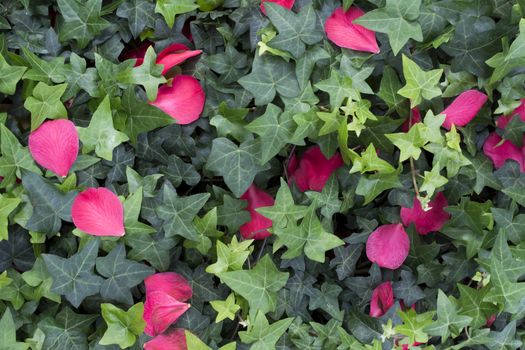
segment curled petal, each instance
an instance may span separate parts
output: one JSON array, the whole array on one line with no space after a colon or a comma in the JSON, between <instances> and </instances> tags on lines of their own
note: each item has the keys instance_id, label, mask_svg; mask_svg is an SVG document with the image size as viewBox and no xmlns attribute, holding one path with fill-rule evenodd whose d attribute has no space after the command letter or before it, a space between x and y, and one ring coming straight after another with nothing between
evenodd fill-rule
<instances>
[{"instance_id":1,"label":"curled petal","mask_svg":"<svg viewBox=\"0 0 525 350\"><path fill-rule=\"evenodd\" d=\"M409 238L401 223L397 224L390 224L381 226L371 233L366 242L366 255L370 261L376 263L381 267L392 269L396 269L402 265L408 255L410 244Z\"/></svg>"},{"instance_id":2,"label":"curled petal","mask_svg":"<svg viewBox=\"0 0 525 350\"><path fill-rule=\"evenodd\" d=\"M77 130L73 122L63 119L45 121L40 127L29 134L29 150L34 160L43 167L52 171L59 176L65 177L77 158L79 147L79 138Z\"/></svg>"},{"instance_id":3,"label":"curled petal","mask_svg":"<svg viewBox=\"0 0 525 350\"><path fill-rule=\"evenodd\" d=\"M191 286L187 280L182 276L174 272L163 272L161 273L157 273L149 276L144 280L146 289L146 296L150 293L160 291L180 301L186 301L191 298L192 294L192 290Z\"/></svg>"},{"instance_id":4,"label":"curled petal","mask_svg":"<svg viewBox=\"0 0 525 350\"><path fill-rule=\"evenodd\" d=\"M180 316L190 308L189 304L180 301L167 294L162 291L155 291L147 294L144 306L143 320L147 323L144 332L151 336L156 336L167 330L169 326L175 322Z\"/></svg>"},{"instance_id":5,"label":"curled petal","mask_svg":"<svg viewBox=\"0 0 525 350\"><path fill-rule=\"evenodd\" d=\"M310 148L304 153L299 161L291 160L288 165L288 173L290 182L295 182L298 188L303 192L309 190L317 191L321 192L333 172L343 165L343 161L341 155L337 153L329 159L326 158L318 145Z\"/></svg>"},{"instance_id":6,"label":"curled petal","mask_svg":"<svg viewBox=\"0 0 525 350\"><path fill-rule=\"evenodd\" d=\"M269 194L252 184L244 194L240 198L244 200L247 200L248 204L247 208L250 213L251 218L250 221L244 224L240 228L240 232L244 239L250 239L261 240L271 235L267 229L272 226L272 221L259 213L255 209L260 207L273 206L274 204L274 199Z\"/></svg>"},{"instance_id":7,"label":"curled petal","mask_svg":"<svg viewBox=\"0 0 525 350\"><path fill-rule=\"evenodd\" d=\"M73 222L78 229L89 234L97 236L121 236L125 235L123 213L123 208L122 204L116 195L106 188L89 188L78 194L73 203L71 211Z\"/></svg>"},{"instance_id":8,"label":"curled petal","mask_svg":"<svg viewBox=\"0 0 525 350\"><path fill-rule=\"evenodd\" d=\"M171 68L181 63L190 58L198 55L203 52L200 50L191 50L183 44L178 44L176 43L169 46L163 50L158 54L156 63L164 66L162 74L166 74Z\"/></svg>"},{"instance_id":9,"label":"curled petal","mask_svg":"<svg viewBox=\"0 0 525 350\"><path fill-rule=\"evenodd\" d=\"M364 15L364 12L359 8L352 6L345 13L342 7L337 8L325 22L325 29L328 39L338 46L344 48L373 53L379 53L380 51L375 36L375 32L352 22L356 19Z\"/></svg>"},{"instance_id":10,"label":"curled petal","mask_svg":"<svg viewBox=\"0 0 525 350\"><path fill-rule=\"evenodd\" d=\"M266 11L264 5L264 3L269 2L275 3L279 5L288 9L291 9L293 6L295 2L295 0L262 0L260 6L261 11L266 15Z\"/></svg>"},{"instance_id":11,"label":"curled petal","mask_svg":"<svg viewBox=\"0 0 525 350\"><path fill-rule=\"evenodd\" d=\"M388 281L381 284L375 288L372 294L369 313L371 317L380 317L386 313L392 307L394 303L394 299L392 285L391 281Z\"/></svg>"},{"instance_id":12,"label":"curled petal","mask_svg":"<svg viewBox=\"0 0 525 350\"><path fill-rule=\"evenodd\" d=\"M150 103L165 112L177 121L177 124L189 124L199 119L204 107L205 97L204 91L201 86L198 80L191 76L183 75L179 75L174 78L171 86L165 85L161 86L158 90L158 94L156 100Z\"/></svg>"},{"instance_id":13,"label":"curled petal","mask_svg":"<svg viewBox=\"0 0 525 350\"><path fill-rule=\"evenodd\" d=\"M413 223L417 232L422 235L426 235L430 232L439 231L448 220L450 218L450 214L443 209L448 206L447 200L443 193L439 192L429 204L430 209L426 211L422 208L420 201L414 197L413 208L407 208L403 207L400 214L403 224L407 226Z\"/></svg>"},{"instance_id":14,"label":"curled petal","mask_svg":"<svg viewBox=\"0 0 525 350\"><path fill-rule=\"evenodd\" d=\"M494 132L489 135L483 146L483 151L486 156L491 159L496 169L503 166L507 160L511 159L519 163L520 165L521 172L525 172L525 164L523 155L521 149L508 140L503 141L501 137Z\"/></svg>"},{"instance_id":15,"label":"curled petal","mask_svg":"<svg viewBox=\"0 0 525 350\"><path fill-rule=\"evenodd\" d=\"M440 113L445 115L446 117L443 123L443 128L450 129L452 125L459 126L465 126L473 119L487 100L487 96L483 93L476 90L468 90L463 92L444 110Z\"/></svg>"},{"instance_id":16,"label":"curled petal","mask_svg":"<svg viewBox=\"0 0 525 350\"><path fill-rule=\"evenodd\" d=\"M187 346L185 333L184 329L173 329L166 332L157 336L144 344L144 350L187 350Z\"/></svg>"}]
</instances>

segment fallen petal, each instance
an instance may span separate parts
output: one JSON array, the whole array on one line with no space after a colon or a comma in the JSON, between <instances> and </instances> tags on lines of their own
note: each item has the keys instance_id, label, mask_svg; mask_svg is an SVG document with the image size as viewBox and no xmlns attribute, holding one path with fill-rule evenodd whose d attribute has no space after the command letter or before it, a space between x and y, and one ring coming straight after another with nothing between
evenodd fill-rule
<instances>
[{"instance_id":1,"label":"fallen petal","mask_svg":"<svg viewBox=\"0 0 525 350\"><path fill-rule=\"evenodd\" d=\"M328 39L338 46L344 48L373 53L379 53L380 51L375 36L375 32L352 22L356 19L364 15L364 11L356 7L352 6L345 13L342 7L337 8L325 22L325 29Z\"/></svg>"},{"instance_id":2,"label":"fallen petal","mask_svg":"<svg viewBox=\"0 0 525 350\"><path fill-rule=\"evenodd\" d=\"M161 291L167 294L180 301L186 301L191 298L192 294L192 290L191 286L187 280L182 276L174 272L161 272L163 273L158 273L148 276L144 281L146 289L146 294L154 292Z\"/></svg>"},{"instance_id":3,"label":"fallen petal","mask_svg":"<svg viewBox=\"0 0 525 350\"><path fill-rule=\"evenodd\" d=\"M143 320L147 323L144 332L151 336L156 336L162 333L168 329L170 325L174 323L180 316L190 308L190 304L184 303L161 291L155 291L147 294L144 306Z\"/></svg>"},{"instance_id":4,"label":"fallen petal","mask_svg":"<svg viewBox=\"0 0 525 350\"><path fill-rule=\"evenodd\" d=\"M449 130L453 124L454 126L459 127L467 125L476 115L487 100L487 95L477 90L468 90L463 92L444 110L440 113L445 115L446 117L443 123L443 127Z\"/></svg>"},{"instance_id":5,"label":"fallen petal","mask_svg":"<svg viewBox=\"0 0 525 350\"><path fill-rule=\"evenodd\" d=\"M417 232L422 235L426 235L430 232L439 231L448 220L451 215L444 210L448 205L447 199L442 192L439 192L434 199L430 201L429 206L431 209L424 211L419 200L414 197L413 208L408 208L402 207L400 212L401 220L406 227L413 223Z\"/></svg>"},{"instance_id":6,"label":"fallen petal","mask_svg":"<svg viewBox=\"0 0 525 350\"><path fill-rule=\"evenodd\" d=\"M523 155L521 149L508 140L502 142L502 138L494 132L489 135L483 146L483 151L486 156L491 159L496 169L503 166L507 160L511 159L517 162L520 166L522 172L525 172L525 164Z\"/></svg>"},{"instance_id":7,"label":"fallen petal","mask_svg":"<svg viewBox=\"0 0 525 350\"><path fill-rule=\"evenodd\" d=\"M164 66L162 74L166 74L171 68L181 63L190 58L198 55L203 52L200 50L191 50L183 44L178 44L176 43L169 46L160 52L157 57L156 63Z\"/></svg>"},{"instance_id":8,"label":"fallen petal","mask_svg":"<svg viewBox=\"0 0 525 350\"><path fill-rule=\"evenodd\" d=\"M388 281L381 284L375 288L373 292L371 297L370 310L369 315L372 317L380 317L386 313L394 303L394 299L392 285L391 281Z\"/></svg>"},{"instance_id":9,"label":"fallen petal","mask_svg":"<svg viewBox=\"0 0 525 350\"><path fill-rule=\"evenodd\" d=\"M144 350L187 350L186 338L184 329L173 329L166 332L157 336L144 344Z\"/></svg>"},{"instance_id":10,"label":"fallen petal","mask_svg":"<svg viewBox=\"0 0 525 350\"><path fill-rule=\"evenodd\" d=\"M381 267L392 269L396 269L402 265L408 255L410 244L409 238L401 223L397 224L390 224L381 226L371 233L366 242L366 255L371 262L376 263Z\"/></svg>"},{"instance_id":11,"label":"fallen petal","mask_svg":"<svg viewBox=\"0 0 525 350\"><path fill-rule=\"evenodd\" d=\"M329 159L326 158L322 152L319 146L314 146L309 148L302 156L297 164L295 160L291 160L288 166L288 175L291 182L295 182L298 188L303 192L309 190L321 192L327 181L333 173L335 171L344 164L341 155L337 153Z\"/></svg>"},{"instance_id":12,"label":"fallen petal","mask_svg":"<svg viewBox=\"0 0 525 350\"><path fill-rule=\"evenodd\" d=\"M273 206L274 204L274 199L269 194L252 184L244 194L240 198L248 202L247 210L250 212L251 220L240 227L240 232L243 238L250 239L261 240L271 235L267 229L272 226L272 221L259 213L255 209L260 207Z\"/></svg>"}]
</instances>

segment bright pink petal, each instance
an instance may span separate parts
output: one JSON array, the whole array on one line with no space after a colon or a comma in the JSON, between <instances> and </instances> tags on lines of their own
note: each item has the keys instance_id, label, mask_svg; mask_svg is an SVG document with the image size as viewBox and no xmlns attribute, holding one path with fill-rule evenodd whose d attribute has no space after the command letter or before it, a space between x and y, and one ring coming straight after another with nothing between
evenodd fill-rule
<instances>
[{"instance_id":1,"label":"bright pink petal","mask_svg":"<svg viewBox=\"0 0 525 350\"><path fill-rule=\"evenodd\" d=\"M505 163L505 161L510 159L516 161L520 166L522 172L525 172L525 164L523 155L521 149L508 140L502 142L502 138L493 131L486 140L483 146L483 151L486 156L491 159L496 169L502 167Z\"/></svg>"},{"instance_id":2,"label":"bright pink petal","mask_svg":"<svg viewBox=\"0 0 525 350\"><path fill-rule=\"evenodd\" d=\"M173 329L166 332L157 336L144 344L144 350L187 350L186 338L184 329Z\"/></svg>"},{"instance_id":3,"label":"bright pink petal","mask_svg":"<svg viewBox=\"0 0 525 350\"><path fill-rule=\"evenodd\" d=\"M156 63L164 66L162 74L166 74L171 68L181 63L190 58L198 55L203 52L200 50L189 50L189 48L182 44L177 44L177 43L169 46L163 50L158 54Z\"/></svg>"},{"instance_id":4,"label":"bright pink petal","mask_svg":"<svg viewBox=\"0 0 525 350\"><path fill-rule=\"evenodd\" d=\"M404 122L401 127L401 131L404 132L408 132L409 130L414 124L419 123L422 121L420 112L418 108L419 107L413 107L410 112L412 115L412 119L408 118Z\"/></svg>"},{"instance_id":5,"label":"bright pink petal","mask_svg":"<svg viewBox=\"0 0 525 350\"><path fill-rule=\"evenodd\" d=\"M78 194L73 203L71 211L73 222L77 228L86 233L97 236L123 236L125 233L124 226L123 205L115 194L109 190L101 187L102 188L89 188Z\"/></svg>"},{"instance_id":6,"label":"bright pink petal","mask_svg":"<svg viewBox=\"0 0 525 350\"><path fill-rule=\"evenodd\" d=\"M146 323L146 326L144 332L151 336L156 336L164 332L172 324L185 312L190 308L189 304L179 301L163 291L156 291L147 293L144 308L143 318Z\"/></svg>"},{"instance_id":7,"label":"bright pink petal","mask_svg":"<svg viewBox=\"0 0 525 350\"><path fill-rule=\"evenodd\" d=\"M375 288L372 294L369 313L371 317L380 317L386 313L394 303L394 299L392 285L391 281L388 281L381 284Z\"/></svg>"},{"instance_id":8,"label":"bright pink petal","mask_svg":"<svg viewBox=\"0 0 525 350\"><path fill-rule=\"evenodd\" d=\"M344 164L341 155L337 153L329 159L326 158L322 152L319 146L315 146L308 149L299 160L297 168L293 169L296 164L288 164L288 174L291 182L295 182L298 188L303 192L309 190L321 192L332 173Z\"/></svg>"},{"instance_id":9,"label":"bright pink petal","mask_svg":"<svg viewBox=\"0 0 525 350\"><path fill-rule=\"evenodd\" d=\"M39 128L29 134L29 150L34 160L43 167L52 171L59 176L65 177L77 158L79 147L79 139L77 130L73 122L63 119L45 121Z\"/></svg>"},{"instance_id":10,"label":"bright pink petal","mask_svg":"<svg viewBox=\"0 0 525 350\"><path fill-rule=\"evenodd\" d=\"M331 16L325 21L325 29L328 39L338 46L344 48L373 53L379 53L380 51L375 36L375 32L368 29L360 25L353 23L354 20L364 15L364 12L358 8L353 6L345 13L342 7L337 8Z\"/></svg>"},{"instance_id":11,"label":"bright pink petal","mask_svg":"<svg viewBox=\"0 0 525 350\"><path fill-rule=\"evenodd\" d=\"M261 240L271 235L267 229L272 226L272 221L259 213L255 209L260 207L273 206L274 204L274 200L272 196L252 184L244 194L240 198L248 202L247 210L250 212L251 220L240 227L240 232L243 238L250 239Z\"/></svg>"},{"instance_id":12,"label":"bright pink petal","mask_svg":"<svg viewBox=\"0 0 525 350\"><path fill-rule=\"evenodd\" d=\"M468 90L463 92L444 110L440 113L445 115L446 117L443 123L443 128L450 129L452 125L459 126L465 126L473 119L487 100L487 95L476 90Z\"/></svg>"},{"instance_id":13,"label":"bright pink petal","mask_svg":"<svg viewBox=\"0 0 525 350\"><path fill-rule=\"evenodd\" d=\"M264 5L265 2L270 2L275 3L279 5L288 9L291 9L293 6L295 2L295 0L262 0L260 6L261 11L266 15L266 11Z\"/></svg>"},{"instance_id":14,"label":"bright pink petal","mask_svg":"<svg viewBox=\"0 0 525 350\"><path fill-rule=\"evenodd\" d=\"M382 225L370 234L366 243L366 255L370 261L376 263L381 267L392 269L396 269L402 265L408 255L410 244L409 238L402 225L399 223L395 224Z\"/></svg>"},{"instance_id":15,"label":"bright pink petal","mask_svg":"<svg viewBox=\"0 0 525 350\"><path fill-rule=\"evenodd\" d=\"M150 294L149 293L161 291L167 294L180 301L186 301L192 297L192 290L191 286L187 280L182 276L174 272L165 272L161 273L157 273L149 276L144 280L146 289L146 295Z\"/></svg>"},{"instance_id":16,"label":"bright pink petal","mask_svg":"<svg viewBox=\"0 0 525 350\"><path fill-rule=\"evenodd\" d=\"M405 226L409 226L410 224L414 224L417 232L422 235L426 235L430 232L439 231L448 220L451 215L444 210L448 205L447 199L442 192L439 192L429 204L430 210L424 211L419 200L414 197L413 208L408 208L402 207L400 215L402 221Z\"/></svg>"},{"instance_id":17,"label":"bright pink petal","mask_svg":"<svg viewBox=\"0 0 525 350\"><path fill-rule=\"evenodd\" d=\"M157 99L150 103L163 111L177 121L177 124L189 124L199 119L204 107L205 97L204 91L201 86L198 80L191 76L183 75L178 75L173 80L171 86L163 85L158 89Z\"/></svg>"}]
</instances>

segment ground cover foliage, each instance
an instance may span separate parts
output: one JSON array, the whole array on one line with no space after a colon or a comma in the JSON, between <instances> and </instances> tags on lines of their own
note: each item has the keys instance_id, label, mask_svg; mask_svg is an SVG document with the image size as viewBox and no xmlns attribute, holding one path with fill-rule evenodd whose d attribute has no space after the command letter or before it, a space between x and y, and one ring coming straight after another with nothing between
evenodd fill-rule
<instances>
[{"instance_id":1,"label":"ground cover foliage","mask_svg":"<svg viewBox=\"0 0 525 350\"><path fill-rule=\"evenodd\" d=\"M188 0L13 0L0 3L0 349L224 349L339 349L520 349L525 341L525 147L525 1L517 0L271 0Z\"/></svg>"}]
</instances>

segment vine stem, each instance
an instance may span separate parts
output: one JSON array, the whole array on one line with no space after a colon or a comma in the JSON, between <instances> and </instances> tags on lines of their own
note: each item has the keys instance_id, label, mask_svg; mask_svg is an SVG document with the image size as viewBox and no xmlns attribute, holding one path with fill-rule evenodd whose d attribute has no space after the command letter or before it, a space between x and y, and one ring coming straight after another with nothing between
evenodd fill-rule
<instances>
[{"instance_id":1,"label":"vine stem","mask_svg":"<svg viewBox=\"0 0 525 350\"><path fill-rule=\"evenodd\" d=\"M410 160L411 175L414 188L415 192L417 197L419 197L419 188L417 184L416 176L417 174L417 170L416 170L413 157L410 157L409 162ZM409 111L409 130L412 126L412 111Z\"/></svg>"}]
</instances>

